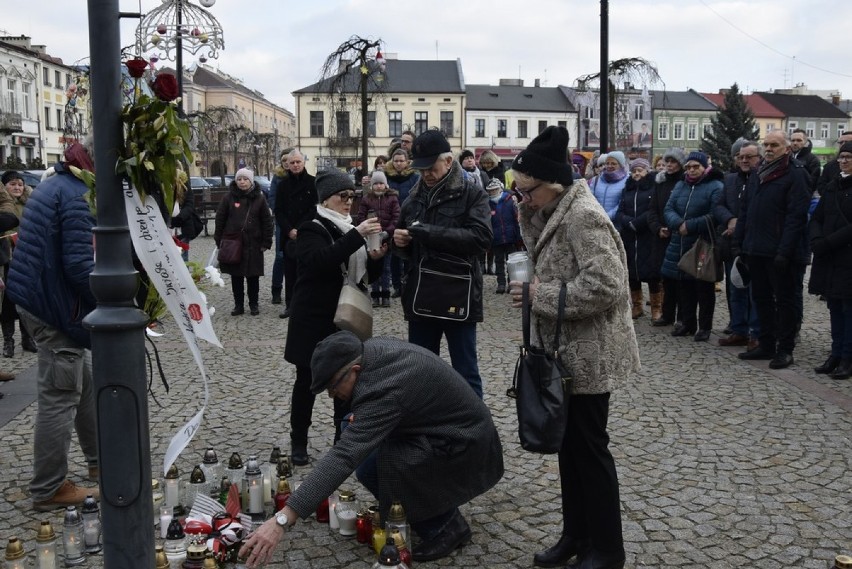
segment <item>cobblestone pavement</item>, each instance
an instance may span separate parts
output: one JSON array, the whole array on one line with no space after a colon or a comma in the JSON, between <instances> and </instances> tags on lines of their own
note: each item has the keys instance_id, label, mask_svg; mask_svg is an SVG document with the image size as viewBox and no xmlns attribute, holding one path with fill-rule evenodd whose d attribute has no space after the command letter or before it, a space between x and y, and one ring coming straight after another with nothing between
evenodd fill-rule
<instances>
[{"instance_id":1,"label":"cobblestone pavement","mask_svg":"<svg viewBox=\"0 0 852 569\"><path fill-rule=\"evenodd\" d=\"M812 297L807 297L805 321L794 367L774 372L764 362L750 364L736 359L736 349L718 348L715 343L701 344L668 335L669 328L650 328L647 316L635 321L644 367L612 398L610 431L620 479L627 567L777 568L782 567L826 568L836 554L852 552L852 381L838 382L815 374L812 368L827 356L828 338L827 309ZM500 484L462 508L474 531L473 542L450 557L421 567L532 567L532 553L554 543L561 531L557 458L523 452L517 441L513 404L505 395L520 341L518 312L510 308L508 296L493 294L495 277L486 277L486 320L478 330L479 359L485 383L485 397L503 438L506 472ZM233 451L267 457L274 444L288 450L288 402L295 369L283 360L287 321L278 318L279 307L270 304L269 276L261 280L261 315L231 317L230 285L207 291L218 310L213 322L225 349L202 348L212 376L211 401L199 433L177 462L186 473L211 444L223 460ZM28 494L35 404L29 404L0 429L0 488L0 541L17 534L32 553L37 525L44 518L61 527L61 515L34 513ZM201 389L193 362L173 325L166 327L167 336L157 340L172 389L168 395L156 380L150 414L152 457L155 474L160 470L165 449L175 430L197 411ZM331 532L310 518L287 536L270 568L369 567L373 559L365 547ZM318 398L309 449L314 462L330 446L333 434L329 399ZM391 309L377 310L377 333L404 337L406 328L397 301ZM86 467L76 442L72 447L70 478L85 484ZM20 372L36 364L33 354L1 360L5 370ZM193 242L192 259L206 260L212 247L212 237ZM725 327L724 296L718 295L716 331ZM102 568L102 556L89 557L88 567ZM352 478L346 485L368 495ZM0 411L11 404L8 397L0 402ZM312 466L297 468L297 479Z\"/></svg>"}]
</instances>

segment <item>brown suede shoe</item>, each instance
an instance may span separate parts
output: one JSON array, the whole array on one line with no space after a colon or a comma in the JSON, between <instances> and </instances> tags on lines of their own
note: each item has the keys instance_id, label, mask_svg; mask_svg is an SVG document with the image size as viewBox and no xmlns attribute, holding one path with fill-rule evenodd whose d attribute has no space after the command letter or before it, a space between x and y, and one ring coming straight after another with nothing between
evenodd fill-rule
<instances>
[{"instance_id":1,"label":"brown suede shoe","mask_svg":"<svg viewBox=\"0 0 852 569\"><path fill-rule=\"evenodd\" d=\"M44 501L34 501L33 506L36 511L45 512L73 505L75 506L81 504L87 496L92 496L96 499L99 499L99 489L79 487L72 482L66 479L54 496L48 500Z\"/></svg>"},{"instance_id":2,"label":"brown suede shoe","mask_svg":"<svg viewBox=\"0 0 852 569\"><path fill-rule=\"evenodd\" d=\"M15 379L15 375L10 373L0 371L0 382L10 381L14 379Z\"/></svg>"},{"instance_id":3,"label":"brown suede shoe","mask_svg":"<svg viewBox=\"0 0 852 569\"><path fill-rule=\"evenodd\" d=\"M724 338L720 338L718 341L718 346L746 346L749 342L748 337L737 334L732 334Z\"/></svg>"},{"instance_id":4,"label":"brown suede shoe","mask_svg":"<svg viewBox=\"0 0 852 569\"><path fill-rule=\"evenodd\" d=\"M753 338L749 338L746 345L747 347L746 352L750 352L758 348L759 346L759 342L758 340Z\"/></svg>"},{"instance_id":5,"label":"brown suede shoe","mask_svg":"<svg viewBox=\"0 0 852 569\"><path fill-rule=\"evenodd\" d=\"M88 477L91 481L96 482L98 482L99 478L99 467L97 466L90 466L88 469Z\"/></svg>"}]
</instances>

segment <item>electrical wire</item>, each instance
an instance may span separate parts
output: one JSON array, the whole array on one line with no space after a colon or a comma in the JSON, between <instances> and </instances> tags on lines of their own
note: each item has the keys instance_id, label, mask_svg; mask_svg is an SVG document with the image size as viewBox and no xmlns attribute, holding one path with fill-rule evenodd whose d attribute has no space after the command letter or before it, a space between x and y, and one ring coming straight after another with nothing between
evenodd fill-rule
<instances>
[{"instance_id":1,"label":"electrical wire","mask_svg":"<svg viewBox=\"0 0 852 569\"><path fill-rule=\"evenodd\" d=\"M826 73L842 77L852 78L852 75L838 72L823 68L803 61L794 56L788 55L778 50L750 34L732 22L714 9L704 0L697 1L710 11L720 19L744 35L777 55L793 60L796 63Z\"/></svg>"}]
</instances>

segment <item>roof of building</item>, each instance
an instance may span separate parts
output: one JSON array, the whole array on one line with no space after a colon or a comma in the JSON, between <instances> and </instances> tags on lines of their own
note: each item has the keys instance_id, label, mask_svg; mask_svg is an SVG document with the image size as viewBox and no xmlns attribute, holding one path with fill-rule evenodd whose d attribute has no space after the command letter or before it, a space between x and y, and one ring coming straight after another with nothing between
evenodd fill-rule
<instances>
[{"instance_id":1,"label":"roof of building","mask_svg":"<svg viewBox=\"0 0 852 569\"><path fill-rule=\"evenodd\" d=\"M845 119L849 117L841 110L824 99L817 95L802 95L782 94L762 92L756 92L755 94L763 98L786 115L788 117L807 117L830 118L840 118Z\"/></svg>"},{"instance_id":2,"label":"roof of building","mask_svg":"<svg viewBox=\"0 0 852 569\"><path fill-rule=\"evenodd\" d=\"M842 111L847 114L852 113L852 99L846 99L840 101L838 105L834 105Z\"/></svg>"},{"instance_id":3,"label":"roof of building","mask_svg":"<svg viewBox=\"0 0 852 569\"><path fill-rule=\"evenodd\" d=\"M689 88L687 91L675 91L653 90L649 91L652 97L654 110L662 109L667 110L702 111L717 111L717 106L712 102L694 90Z\"/></svg>"},{"instance_id":4,"label":"roof of building","mask_svg":"<svg viewBox=\"0 0 852 569\"><path fill-rule=\"evenodd\" d=\"M386 93L465 93L465 87L460 60L449 61L429 60L408 60L388 59L386 63L386 71L382 75L382 82L378 84L374 82L378 75L375 62L368 63L373 70L367 91L374 92L380 90ZM345 79L342 92L352 93L360 91L360 73L358 67L350 69ZM297 90L292 94L327 93L333 79L329 78Z\"/></svg>"},{"instance_id":5,"label":"roof of building","mask_svg":"<svg viewBox=\"0 0 852 569\"><path fill-rule=\"evenodd\" d=\"M758 95L754 94L743 95L747 106L755 117L766 118L785 118L785 114L781 111L773 106L767 101ZM720 108L724 108L725 93L702 93L702 95L714 103Z\"/></svg>"},{"instance_id":6,"label":"roof of building","mask_svg":"<svg viewBox=\"0 0 852 569\"><path fill-rule=\"evenodd\" d=\"M492 86L488 85L467 85L466 89L467 99L467 110L498 110L552 112L575 112L574 108L570 101L559 87Z\"/></svg>"}]
</instances>

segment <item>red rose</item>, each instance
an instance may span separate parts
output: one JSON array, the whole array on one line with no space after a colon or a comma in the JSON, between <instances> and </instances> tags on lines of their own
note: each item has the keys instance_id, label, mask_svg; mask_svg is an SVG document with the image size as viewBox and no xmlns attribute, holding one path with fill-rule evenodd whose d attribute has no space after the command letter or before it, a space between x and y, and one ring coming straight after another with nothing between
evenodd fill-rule
<instances>
[{"instance_id":1,"label":"red rose","mask_svg":"<svg viewBox=\"0 0 852 569\"><path fill-rule=\"evenodd\" d=\"M160 100L168 102L176 99L179 95L177 80L174 75L163 73L159 73L151 85L154 93Z\"/></svg>"},{"instance_id":2,"label":"red rose","mask_svg":"<svg viewBox=\"0 0 852 569\"><path fill-rule=\"evenodd\" d=\"M126 67L127 66L129 74L132 78L140 78L144 73L148 65L147 61L141 58L135 58L125 62Z\"/></svg>"}]
</instances>

